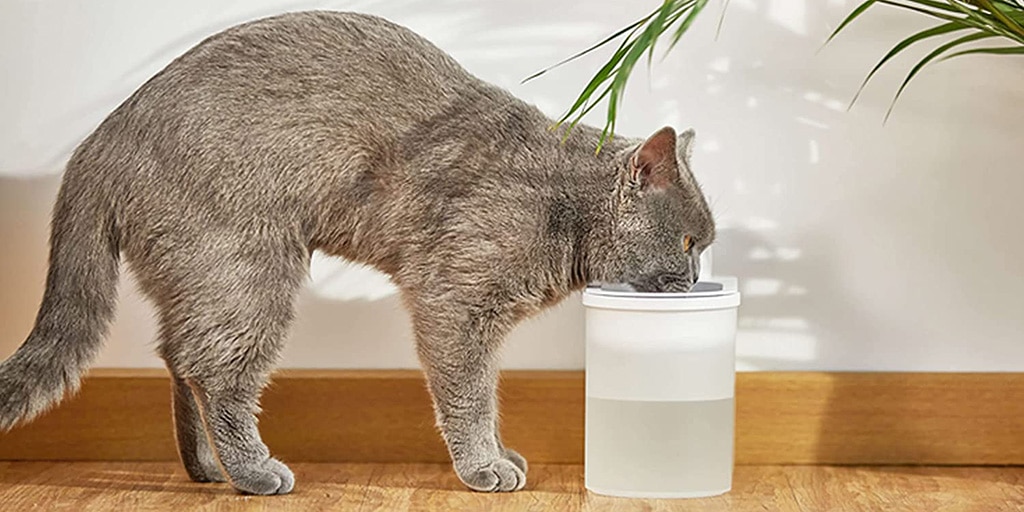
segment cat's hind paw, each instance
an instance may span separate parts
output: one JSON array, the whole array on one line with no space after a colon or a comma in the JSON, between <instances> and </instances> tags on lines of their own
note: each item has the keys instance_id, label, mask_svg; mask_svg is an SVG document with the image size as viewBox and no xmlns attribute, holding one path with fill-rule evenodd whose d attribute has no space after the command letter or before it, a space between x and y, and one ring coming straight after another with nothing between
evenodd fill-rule
<instances>
[{"instance_id":1,"label":"cat's hind paw","mask_svg":"<svg viewBox=\"0 0 1024 512\"><path fill-rule=\"evenodd\" d=\"M220 469L215 463L205 464L185 465L187 474L192 481L199 483L208 483L225 482L226 480Z\"/></svg>"}]
</instances>

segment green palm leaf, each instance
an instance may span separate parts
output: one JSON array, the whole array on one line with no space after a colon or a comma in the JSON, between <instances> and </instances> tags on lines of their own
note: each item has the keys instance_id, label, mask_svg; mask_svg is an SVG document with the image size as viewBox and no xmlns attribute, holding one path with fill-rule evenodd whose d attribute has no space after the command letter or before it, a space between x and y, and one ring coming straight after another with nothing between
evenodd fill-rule
<instances>
[{"instance_id":1,"label":"green palm leaf","mask_svg":"<svg viewBox=\"0 0 1024 512\"><path fill-rule=\"evenodd\" d=\"M530 81L554 69L588 54L593 51L598 49L625 34L630 33L647 21L647 17L635 22L628 26L623 28L599 42L586 49L566 58L555 64L539 71L525 78L521 83Z\"/></svg>"},{"instance_id":2,"label":"green palm leaf","mask_svg":"<svg viewBox=\"0 0 1024 512\"><path fill-rule=\"evenodd\" d=\"M927 38L949 33L954 31L966 29L970 27L960 22L950 22L919 32L905 39L892 48L872 69L862 83L850 103L850 108L856 102L863 90L874 75L881 69L884 64L911 45Z\"/></svg>"},{"instance_id":3,"label":"green palm leaf","mask_svg":"<svg viewBox=\"0 0 1024 512\"><path fill-rule=\"evenodd\" d=\"M1024 6L1000 0L977 0L970 2L963 0L868 0L856 8L833 33L830 41L853 20L874 4L886 5L922 14L945 21L945 23L917 33L901 41L870 71L851 101L851 108L869 81L887 62L913 44L932 37L963 30L972 30L971 34L944 43L927 55L913 67L897 91L887 111L885 119L889 118L896 103L911 80L930 62L961 45L988 38L1001 37L1017 44L1016 46L964 50L946 55L940 61L961 55L984 53L1001 55L1024 54L1024 41L1020 21L1024 21Z\"/></svg>"},{"instance_id":4,"label":"green palm leaf","mask_svg":"<svg viewBox=\"0 0 1024 512\"><path fill-rule=\"evenodd\" d=\"M943 57L940 62L959 56L973 54L1012 55L1024 55L1024 47L994 47L990 48L975 48L952 53Z\"/></svg>"},{"instance_id":5,"label":"green palm leaf","mask_svg":"<svg viewBox=\"0 0 1024 512\"><path fill-rule=\"evenodd\" d=\"M825 46L834 39L841 31L869 8L876 3L877 0L866 0L851 12L840 24L825 42Z\"/></svg>"},{"instance_id":6,"label":"green palm leaf","mask_svg":"<svg viewBox=\"0 0 1024 512\"><path fill-rule=\"evenodd\" d=\"M608 138L614 135L617 115L629 77L646 52L649 64L652 60L656 44L665 33L674 27L667 53L686 32L706 5L709 0L664 0L658 8L635 22L619 30L596 44L530 76L524 82L538 77L553 69L621 39L621 43L609 59L594 75L564 115L556 121L555 128L568 124L565 136L601 101L607 100L607 117L597 149L599 151Z\"/></svg>"},{"instance_id":7,"label":"green palm leaf","mask_svg":"<svg viewBox=\"0 0 1024 512\"><path fill-rule=\"evenodd\" d=\"M887 121L895 105L900 96L914 76L926 65L940 55L957 46L979 40L998 36L992 34L980 32L961 37L940 46L929 54L914 66L899 88L886 114L885 118Z\"/></svg>"},{"instance_id":8,"label":"green palm leaf","mask_svg":"<svg viewBox=\"0 0 1024 512\"><path fill-rule=\"evenodd\" d=\"M978 0L978 3L986 8L996 18L1003 23L1006 28L1018 36L1024 37L1024 27L1023 27L1001 10L994 5L990 0Z\"/></svg>"},{"instance_id":9,"label":"green palm leaf","mask_svg":"<svg viewBox=\"0 0 1024 512\"><path fill-rule=\"evenodd\" d=\"M1020 0L865 0L846 16L826 40L827 45L875 5L884 5L930 17L943 22L902 39L870 70L851 102L852 107L870 80L887 64L911 46L931 38L966 30L971 33L941 44L913 67L898 89L886 114L886 120L909 83L928 63L971 54L1024 55L1024 3ZM708 0L662 0L661 5L650 13L584 50L530 76L524 82L534 79L558 67L622 39L616 50L585 86L572 105L556 123L555 128L567 123L566 137L583 117L603 101L607 101L607 117L598 146L598 152L607 139L614 135L617 115L629 76L646 52L650 68L658 40L671 30L670 41L665 53L671 52L706 6ZM953 51L963 45L994 37L1009 41L1012 45L1003 47L970 48ZM719 33L725 13L724 7L718 27Z\"/></svg>"},{"instance_id":10,"label":"green palm leaf","mask_svg":"<svg viewBox=\"0 0 1024 512\"><path fill-rule=\"evenodd\" d=\"M695 20L697 16L703 9L707 3L707 0L698 0L686 16L683 21L676 30L671 41L669 49L670 51L677 44L680 39L690 27Z\"/></svg>"}]
</instances>

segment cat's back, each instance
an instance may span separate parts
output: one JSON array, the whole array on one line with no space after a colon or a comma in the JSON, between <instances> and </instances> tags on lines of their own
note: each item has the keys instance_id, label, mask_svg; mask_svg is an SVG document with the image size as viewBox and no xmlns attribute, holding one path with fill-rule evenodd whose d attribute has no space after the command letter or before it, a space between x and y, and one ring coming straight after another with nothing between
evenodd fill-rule
<instances>
[{"instance_id":1,"label":"cat's back","mask_svg":"<svg viewBox=\"0 0 1024 512\"><path fill-rule=\"evenodd\" d=\"M328 11L308 11L283 14L235 26L207 39L193 50L200 66L208 66L204 58L227 67L238 65L260 67L270 70L291 70L306 76L339 72L347 78L369 75L408 84L419 81L445 87L452 81L460 81L470 77L457 62L425 38L405 27L380 17L361 13Z\"/></svg>"},{"instance_id":2,"label":"cat's back","mask_svg":"<svg viewBox=\"0 0 1024 512\"><path fill-rule=\"evenodd\" d=\"M159 118L159 112L171 113L175 119L205 118L205 122L190 125L238 124L252 130L277 127L275 120L292 127L306 122L331 120L342 125L351 124L389 126L411 123L440 107L452 91L477 80L465 71L458 62L418 34L378 16L351 12L303 11L263 18L216 33L174 60L166 69L145 84L125 103L131 111L150 119Z\"/></svg>"},{"instance_id":3,"label":"cat's back","mask_svg":"<svg viewBox=\"0 0 1024 512\"><path fill-rule=\"evenodd\" d=\"M347 174L352 162L379 154L384 161L404 135L445 110L459 91L481 83L447 54L411 30L373 15L327 11L309 11L284 14L241 24L210 36L165 67L113 112L79 150L94 160L130 161L135 163L102 171L120 196L127 197L136 209L150 208L154 198L179 197L190 200L212 194L250 204L270 201L272 197L303 195L315 188L337 187L334 174ZM96 168L72 169L75 173L95 174ZM114 150L132 154L110 154Z\"/></svg>"}]
</instances>

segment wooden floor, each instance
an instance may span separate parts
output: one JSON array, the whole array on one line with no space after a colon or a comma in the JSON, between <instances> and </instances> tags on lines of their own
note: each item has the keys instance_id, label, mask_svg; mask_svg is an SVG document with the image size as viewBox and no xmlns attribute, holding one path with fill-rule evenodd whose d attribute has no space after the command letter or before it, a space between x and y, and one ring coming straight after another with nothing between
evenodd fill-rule
<instances>
[{"instance_id":1,"label":"wooden floor","mask_svg":"<svg viewBox=\"0 0 1024 512\"><path fill-rule=\"evenodd\" d=\"M583 491L582 467L549 465L531 468L528 490L511 494L482 494L465 491L445 464L293 464L298 482L295 492L287 496L257 497L236 495L226 484L193 484L175 463L23 462L0 462L0 510L7 512L30 510L44 511L147 510L367 510L507 510L570 511L574 510L827 511L1024 511L1024 467L832 467L810 466L738 466L732 492L722 497L696 500L627 500L597 496Z\"/></svg>"}]
</instances>

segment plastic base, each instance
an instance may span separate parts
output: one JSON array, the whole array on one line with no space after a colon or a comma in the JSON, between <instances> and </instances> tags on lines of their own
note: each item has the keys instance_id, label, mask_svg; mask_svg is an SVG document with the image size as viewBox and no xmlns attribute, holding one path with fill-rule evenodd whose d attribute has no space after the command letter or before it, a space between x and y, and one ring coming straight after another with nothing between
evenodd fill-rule
<instances>
[{"instance_id":1,"label":"plastic base","mask_svg":"<svg viewBox=\"0 0 1024 512\"><path fill-rule=\"evenodd\" d=\"M627 491L618 491L602 489L596 489L586 485L587 490L596 494L605 496L629 498L664 499L687 499L712 497L722 495L731 491L731 487L722 490L702 491L676 492L649 492Z\"/></svg>"}]
</instances>

